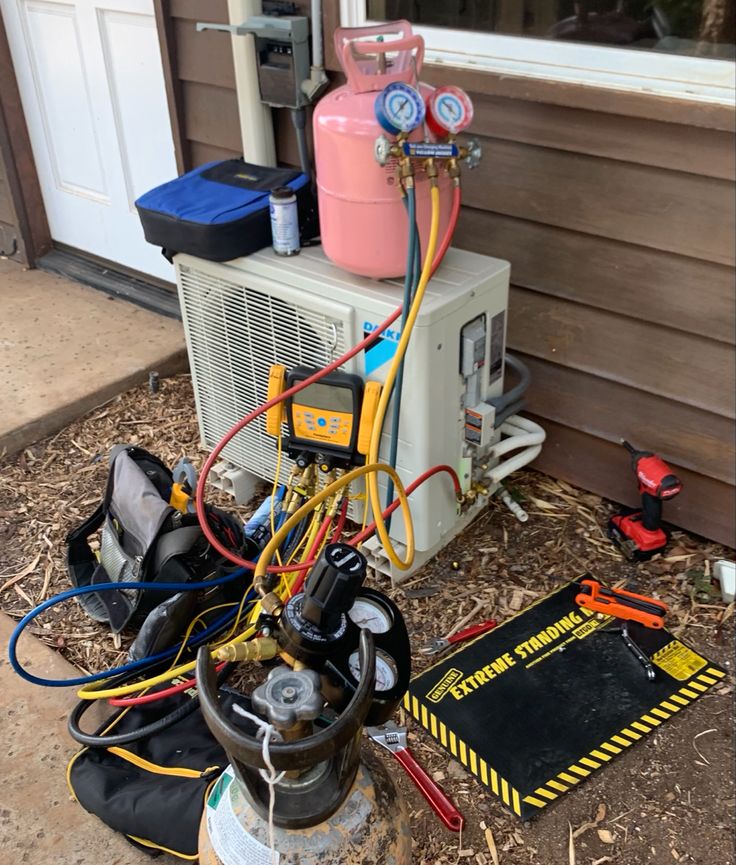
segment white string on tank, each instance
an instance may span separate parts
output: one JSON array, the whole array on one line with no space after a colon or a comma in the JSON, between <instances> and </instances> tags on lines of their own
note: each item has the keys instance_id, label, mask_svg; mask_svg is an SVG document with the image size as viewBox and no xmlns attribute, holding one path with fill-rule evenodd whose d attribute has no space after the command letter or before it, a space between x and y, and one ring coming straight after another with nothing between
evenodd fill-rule
<instances>
[{"instance_id":1,"label":"white string on tank","mask_svg":"<svg viewBox=\"0 0 736 865\"><path fill-rule=\"evenodd\" d=\"M285 775L285 771L277 772L270 759L270 742L282 741L282 736L275 727L261 718L248 712L236 703L232 706L235 712L255 724L258 728L257 737L262 740L262 758L268 769L260 769L259 774L269 786L269 802L268 821L269 843L271 854L271 865L277 865L279 856L278 852L275 847L275 831L273 819L273 814L275 802L275 787Z\"/></svg>"}]
</instances>

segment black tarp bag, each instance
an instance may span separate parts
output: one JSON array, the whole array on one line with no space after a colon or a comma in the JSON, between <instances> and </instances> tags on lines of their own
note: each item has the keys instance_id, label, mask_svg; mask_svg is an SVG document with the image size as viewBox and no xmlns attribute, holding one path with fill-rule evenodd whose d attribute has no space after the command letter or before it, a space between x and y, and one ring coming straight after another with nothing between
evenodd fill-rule
<instances>
[{"instance_id":1,"label":"black tarp bag","mask_svg":"<svg viewBox=\"0 0 736 865\"><path fill-rule=\"evenodd\" d=\"M95 815L111 828L124 835L129 842L155 857L165 852L185 860L196 861L199 825L208 792L227 766L228 760L224 751L211 734L198 706L195 710L168 727L122 747L84 747L73 756L67 767L67 781L71 794L85 810ZM120 710L101 726L96 735L129 733L155 722L192 698L188 692L153 703ZM220 692L222 707L228 712L236 702L250 712L249 698L223 687ZM244 726L237 715L230 713L232 722Z\"/></svg>"}]
</instances>

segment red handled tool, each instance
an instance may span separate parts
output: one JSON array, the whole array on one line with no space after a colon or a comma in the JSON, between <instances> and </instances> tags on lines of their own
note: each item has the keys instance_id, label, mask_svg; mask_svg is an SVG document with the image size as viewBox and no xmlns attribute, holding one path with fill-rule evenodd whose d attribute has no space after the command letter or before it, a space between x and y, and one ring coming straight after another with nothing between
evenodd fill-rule
<instances>
[{"instance_id":1,"label":"red handled tool","mask_svg":"<svg viewBox=\"0 0 736 865\"><path fill-rule=\"evenodd\" d=\"M366 727L365 729L370 738L391 752L402 766L447 828L458 833L464 825L464 818L440 788L414 758L407 744L406 729L389 721L383 725L375 727Z\"/></svg>"},{"instance_id":2,"label":"red handled tool","mask_svg":"<svg viewBox=\"0 0 736 865\"><path fill-rule=\"evenodd\" d=\"M496 627L497 623L495 620L487 620L466 628L447 638L436 638L431 640L419 648L419 652L426 655L434 655L443 652L452 646L464 641L480 635Z\"/></svg>"},{"instance_id":3,"label":"red handled tool","mask_svg":"<svg viewBox=\"0 0 736 865\"><path fill-rule=\"evenodd\" d=\"M658 456L652 452L636 450L628 441L622 441L623 446L630 452L642 500L642 508L638 510L625 510L611 518L608 525L608 533L610 538L617 543L629 558L636 561L643 561L664 550L668 541L668 534L661 526L662 510L662 501L676 496L682 489L682 483L674 474L669 466Z\"/></svg>"},{"instance_id":4,"label":"red handled tool","mask_svg":"<svg viewBox=\"0 0 736 865\"><path fill-rule=\"evenodd\" d=\"M600 613L621 619L635 621L649 628L658 629L664 627L664 617L667 612L667 605L650 597L640 595L620 589L611 589L591 578L585 578L577 583L580 591L575 599L577 604Z\"/></svg>"}]
</instances>

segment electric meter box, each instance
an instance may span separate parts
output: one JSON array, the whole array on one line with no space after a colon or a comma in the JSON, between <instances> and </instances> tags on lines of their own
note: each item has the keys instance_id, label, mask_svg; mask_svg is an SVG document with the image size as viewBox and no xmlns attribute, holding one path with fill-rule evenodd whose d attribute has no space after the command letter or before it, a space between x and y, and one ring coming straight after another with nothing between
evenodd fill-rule
<instances>
[{"instance_id":1,"label":"electric meter box","mask_svg":"<svg viewBox=\"0 0 736 865\"><path fill-rule=\"evenodd\" d=\"M204 445L211 450L235 423L267 399L270 366L282 363L288 371L298 366L323 367L374 331L402 303L402 281L376 281L347 273L329 262L320 250L312 247L291 258L278 257L270 249L222 264L183 255L175 256L176 274L201 435ZM494 464L487 452L500 435L468 435L467 410L485 414L486 399L503 393L503 363L510 266L507 262L451 248L427 289L411 336L404 369L397 470L405 486L436 464L447 464L457 470L465 490ZM460 515L450 478L440 473L418 488L410 498L417 553L412 571L394 571L374 537L363 547L371 565L397 581L409 575L447 543L479 512L495 489L489 480L475 502ZM226 475L273 482L277 463L276 438L267 434L265 413L239 433L222 451ZM341 369L369 381L384 381L400 337L400 319ZM390 535L400 551L405 538L403 519L398 511L392 519ZM385 462L388 457L393 404L388 406L380 454ZM363 498L351 498L350 516L359 523L363 517ZM293 463L283 455L280 480L286 482ZM379 486L385 503L386 475L379 475ZM350 490L353 496L364 492L363 484Z\"/></svg>"}]
</instances>

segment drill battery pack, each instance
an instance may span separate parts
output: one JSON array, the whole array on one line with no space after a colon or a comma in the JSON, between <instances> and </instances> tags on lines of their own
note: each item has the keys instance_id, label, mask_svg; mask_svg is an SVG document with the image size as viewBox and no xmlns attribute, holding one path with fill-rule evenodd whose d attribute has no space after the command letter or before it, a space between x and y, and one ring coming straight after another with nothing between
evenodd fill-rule
<instances>
[{"instance_id":1,"label":"drill battery pack","mask_svg":"<svg viewBox=\"0 0 736 865\"><path fill-rule=\"evenodd\" d=\"M630 561L647 561L655 555L664 551L669 541L669 533L662 527L652 530L646 529L643 523L641 510L631 509L624 509L609 520L607 530L608 537L619 547Z\"/></svg>"}]
</instances>

